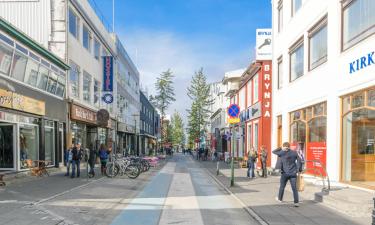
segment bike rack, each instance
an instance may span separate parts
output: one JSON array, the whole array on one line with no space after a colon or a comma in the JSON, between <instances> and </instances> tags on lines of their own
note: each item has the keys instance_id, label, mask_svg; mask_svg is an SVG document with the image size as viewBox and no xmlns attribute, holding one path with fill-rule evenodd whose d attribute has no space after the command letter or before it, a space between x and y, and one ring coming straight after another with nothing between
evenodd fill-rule
<instances>
[{"instance_id":1,"label":"bike rack","mask_svg":"<svg viewBox=\"0 0 375 225\"><path fill-rule=\"evenodd\" d=\"M327 170L326 171L326 166L323 164L322 164L320 160L306 160L305 163L306 166L308 162L310 162L314 165L313 166L312 168L307 168L307 167L302 171L304 172L309 171L313 171L313 174L315 178L317 173L318 173L322 179L323 185L322 192L329 192L330 190L330 181ZM323 176L322 168L326 175L327 176ZM318 167L316 166L316 164L320 164L322 166ZM325 180L325 178L327 181L327 186Z\"/></svg>"}]
</instances>

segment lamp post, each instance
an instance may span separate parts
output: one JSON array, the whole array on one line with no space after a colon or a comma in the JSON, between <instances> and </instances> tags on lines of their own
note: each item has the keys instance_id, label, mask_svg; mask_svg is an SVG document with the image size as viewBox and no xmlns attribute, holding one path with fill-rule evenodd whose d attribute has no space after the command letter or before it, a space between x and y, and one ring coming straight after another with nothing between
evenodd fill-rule
<instances>
[{"instance_id":1,"label":"lamp post","mask_svg":"<svg viewBox=\"0 0 375 225\"><path fill-rule=\"evenodd\" d=\"M134 144L135 150L136 152L138 147L138 143L137 128L137 122L136 117L141 115L139 114L132 114L132 115L134 118L135 130L134 132L135 136L135 140L134 138L135 142Z\"/></svg>"}]
</instances>

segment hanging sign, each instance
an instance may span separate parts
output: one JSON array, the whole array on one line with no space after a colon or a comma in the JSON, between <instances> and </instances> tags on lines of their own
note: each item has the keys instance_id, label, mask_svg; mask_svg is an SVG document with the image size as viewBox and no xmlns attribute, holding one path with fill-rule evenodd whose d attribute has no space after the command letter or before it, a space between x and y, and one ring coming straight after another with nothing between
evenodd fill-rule
<instances>
[{"instance_id":1,"label":"hanging sign","mask_svg":"<svg viewBox=\"0 0 375 225\"><path fill-rule=\"evenodd\" d=\"M113 57L111 56L103 56L103 92L113 92Z\"/></svg>"}]
</instances>

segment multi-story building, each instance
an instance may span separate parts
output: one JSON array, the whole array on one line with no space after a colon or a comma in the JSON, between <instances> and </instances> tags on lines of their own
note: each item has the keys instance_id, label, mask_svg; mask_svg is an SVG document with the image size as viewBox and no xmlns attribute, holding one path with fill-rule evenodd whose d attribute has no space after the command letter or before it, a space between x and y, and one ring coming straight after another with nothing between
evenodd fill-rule
<instances>
[{"instance_id":1,"label":"multi-story building","mask_svg":"<svg viewBox=\"0 0 375 225\"><path fill-rule=\"evenodd\" d=\"M321 173L325 174L323 167L326 167L328 175L331 180L374 188L375 174L375 148L375 68L374 64L375 22L374 16L375 5L372 0L334 0L330 1L320 0L299 0L283 1L274 1L272 6L273 22L273 70L273 120L272 147L278 147L285 141L291 142L293 147L303 153L307 161L306 167L317 167L321 169ZM310 162L316 159L316 163Z\"/></svg>"},{"instance_id":2,"label":"multi-story building","mask_svg":"<svg viewBox=\"0 0 375 225\"><path fill-rule=\"evenodd\" d=\"M28 163L38 160L45 160L50 162L50 165L57 166L63 162L62 154L65 148L64 144L65 132L67 124L67 115L68 109L63 97L66 95L66 78L69 67L65 62L41 45L4 19L0 16L0 170L8 170L19 171L26 170Z\"/></svg>"},{"instance_id":3,"label":"multi-story building","mask_svg":"<svg viewBox=\"0 0 375 225\"><path fill-rule=\"evenodd\" d=\"M139 134L140 114L140 108L141 110L140 102L139 79L139 72L124 48L118 37L114 35L114 39L116 40L117 56L117 67L116 71L117 90L117 110L118 128L117 126L118 134L118 144L121 152L125 150L129 153L132 149L133 151L137 147L135 143L137 139L137 134Z\"/></svg>"},{"instance_id":4,"label":"multi-story building","mask_svg":"<svg viewBox=\"0 0 375 225\"><path fill-rule=\"evenodd\" d=\"M154 152L156 149L156 143L157 139L156 135L157 135L156 131L157 127L155 128L156 123L155 120L158 117L154 115L158 114L157 113L154 107L150 102L144 93L141 90L140 95L141 110L140 113L140 138L139 150L138 154L147 155L152 151Z\"/></svg>"},{"instance_id":5,"label":"multi-story building","mask_svg":"<svg viewBox=\"0 0 375 225\"><path fill-rule=\"evenodd\" d=\"M71 67L65 83L67 87L66 97L69 106L66 144L82 143L83 147L92 147L97 148L99 144L104 143L109 147L120 149L124 147L124 138L116 138L116 128L124 129L122 122L129 125L125 129L125 134L127 128L130 133L136 133L130 122L135 119L123 112L129 103L128 110L135 117L134 112L139 112L136 101L130 101L131 97L139 101L137 90L139 82L139 75L127 54L120 50L122 47L115 35L111 33L99 18L88 0L53 0L49 1L12 1L0 2L0 15L63 60ZM102 108L109 112L108 121L98 123L97 114ZM129 81L129 89L130 95L124 96L123 88L118 91L117 84L123 84L123 79ZM117 66L117 52L121 57L121 66ZM121 141L121 146L115 146L115 140ZM117 106L122 106L122 112L118 113ZM115 71L121 69L124 64L126 69L120 72ZM130 143L129 137L125 143ZM104 71L111 71L105 75ZM138 116L135 122L140 121ZM119 119L121 124L116 124ZM106 98L104 102L104 94L106 94ZM118 101L117 96L122 97ZM104 65L104 61L109 62Z\"/></svg>"}]
</instances>

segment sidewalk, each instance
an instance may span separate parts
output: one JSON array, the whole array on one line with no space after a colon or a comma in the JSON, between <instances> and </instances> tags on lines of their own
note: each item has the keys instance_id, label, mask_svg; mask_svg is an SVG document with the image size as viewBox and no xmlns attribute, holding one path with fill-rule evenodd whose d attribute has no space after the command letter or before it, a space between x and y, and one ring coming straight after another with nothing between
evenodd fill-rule
<instances>
[{"instance_id":1,"label":"sidewalk","mask_svg":"<svg viewBox=\"0 0 375 225\"><path fill-rule=\"evenodd\" d=\"M371 224L371 215L368 217L350 217L310 199L305 199L300 194L300 207L296 208L293 205L293 199L290 184L288 183L284 197L284 203L280 203L276 202L275 197L277 195L279 186L279 176L269 176L267 179L259 177L250 181L246 176L247 169L235 169L235 186L229 188L243 203L251 209L269 224L281 225L282 224L304 224L302 225L325 224L329 225L338 224L367 224ZM220 162L220 175L216 177L216 162L204 161L199 163L204 167L226 187L230 186L230 171L229 167L226 163Z\"/></svg>"}]
</instances>

